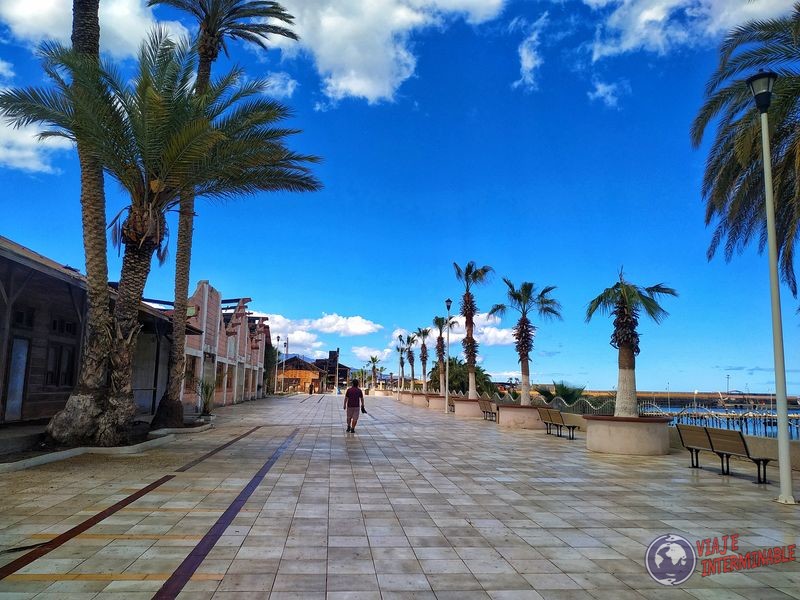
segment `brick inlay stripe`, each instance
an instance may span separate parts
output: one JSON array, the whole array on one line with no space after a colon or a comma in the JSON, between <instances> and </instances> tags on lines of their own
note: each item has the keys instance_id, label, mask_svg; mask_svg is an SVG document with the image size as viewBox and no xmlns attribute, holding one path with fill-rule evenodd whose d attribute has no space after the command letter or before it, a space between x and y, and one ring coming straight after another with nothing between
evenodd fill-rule
<instances>
[{"instance_id":1,"label":"brick inlay stripe","mask_svg":"<svg viewBox=\"0 0 800 600\"><path fill-rule=\"evenodd\" d=\"M274 452L202 539L154 596L153 600L174 600L194 574L237 515L243 508L249 498L261 483L268 472L288 447L300 429L296 428Z\"/></svg>"},{"instance_id":2,"label":"brick inlay stripe","mask_svg":"<svg viewBox=\"0 0 800 600\"><path fill-rule=\"evenodd\" d=\"M167 475L142 488L113 505L99 512L88 519L40 546L0 568L0 581L38 559L96 525L109 516L117 512L168 481L173 479L176 475Z\"/></svg>"}]
</instances>

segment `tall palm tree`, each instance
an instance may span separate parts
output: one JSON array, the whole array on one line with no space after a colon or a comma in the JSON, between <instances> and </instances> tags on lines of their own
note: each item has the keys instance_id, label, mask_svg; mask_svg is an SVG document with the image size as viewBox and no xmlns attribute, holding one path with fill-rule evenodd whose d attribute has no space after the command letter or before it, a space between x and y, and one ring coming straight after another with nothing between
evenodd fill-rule
<instances>
[{"instance_id":1,"label":"tall palm tree","mask_svg":"<svg viewBox=\"0 0 800 600\"><path fill-rule=\"evenodd\" d=\"M469 398L474 399L478 397L475 379L475 367L477 358L478 344L474 338L474 318L478 310L472 290L473 286L485 283L493 271L492 267L485 265L479 269L474 261L469 261L463 269L454 262L453 264L457 280L463 283L465 290L461 300L460 311L465 320L466 337L462 340L462 345L467 362L469 378Z\"/></svg>"},{"instance_id":2,"label":"tall palm tree","mask_svg":"<svg viewBox=\"0 0 800 600\"><path fill-rule=\"evenodd\" d=\"M165 4L189 13L196 19L199 27L197 43L198 60L196 86L196 93L202 94L207 91L211 81L211 69L221 50L227 55L226 40L239 39L266 48L269 34L296 39L296 33L276 23L292 24L294 18L277 2L254 0L149 0L148 5ZM195 205L195 194L188 190L180 199L176 251L172 344L170 356L170 369L166 397L162 398L152 424L152 428L179 427L183 426L183 407L181 395L185 373L185 339Z\"/></svg>"},{"instance_id":3,"label":"tall palm tree","mask_svg":"<svg viewBox=\"0 0 800 600\"><path fill-rule=\"evenodd\" d=\"M521 314L513 330L515 341L515 347L518 353L521 370L521 385L522 389L521 400L521 405L531 405L530 388L530 353L533 349L534 339L536 328L528 317L534 311L543 319L561 318L561 304L550 296L556 286L547 286L537 293L535 284L531 282L522 282L518 290L508 278L502 278L508 288L507 293L508 304L495 304L488 314L502 316L510 308Z\"/></svg>"},{"instance_id":4,"label":"tall palm tree","mask_svg":"<svg viewBox=\"0 0 800 600\"><path fill-rule=\"evenodd\" d=\"M369 364L371 368L372 376L372 380L373 386L377 387L377 376L378 364L381 362L378 356L369 356Z\"/></svg>"},{"instance_id":5,"label":"tall palm tree","mask_svg":"<svg viewBox=\"0 0 800 600\"><path fill-rule=\"evenodd\" d=\"M92 441L98 423L89 415L99 415L106 411L105 390L110 343L111 321L108 275L106 231L106 208L102 165L95 159L82 142L76 143L81 176L80 202L87 285L87 306L85 335L81 356L78 383L70 395L63 409L52 418L47 427L48 435L62 445L82 445ZM99 61L99 0L73 0L72 45L74 51L91 60ZM0 360L4 360L3 349L0 349Z\"/></svg>"},{"instance_id":6,"label":"tall palm tree","mask_svg":"<svg viewBox=\"0 0 800 600\"><path fill-rule=\"evenodd\" d=\"M43 49L45 67L55 86L48 89L7 90L0 93L0 112L16 124L41 123L50 128L44 133L82 141L129 194L131 204L113 220L113 234L124 249L120 279L114 311L109 407L102 419L94 443L113 446L123 441L135 410L132 387L132 362L139 330L138 311L154 253L161 256L166 238L165 212L177 205L182 194L188 193L215 198L230 198L243 194L277 190L304 191L320 187L306 165L317 159L288 151L283 142L294 131L274 127L290 113L285 107L262 96L266 86L263 81L242 81L243 71L235 70L211 85L205 95L194 95L194 57L187 45L173 43L164 32L157 29L141 47L137 76L129 83L108 64L99 70L103 86L98 86L98 64L52 44Z\"/></svg>"},{"instance_id":7,"label":"tall palm tree","mask_svg":"<svg viewBox=\"0 0 800 600\"><path fill-rule=\"evenodd\" d=\"M438 330L438 334L436 344L436 354L439 368L438 372L439 378L439 394L444 394L445 390L445 368L446 352L444 336L446 328L451 329L456 325L456 321L454 317L450 317L449 324L447 317L435 316L432 322L434 327Z\"/></svg>"},{"instance_id":8,"label":"tall palm tree","mask_svg":"<svg viewBox=\"0 0 800 600\"><path fill-rule=\"evenodd\" d=\"M416 335L420 340L420 360L422 368L422 390L423 394L427 393L427 368L428 352L425 340L430 335L431 329L429 328L417 328Z\"/></svg>"},{"instance_id":9,"label":"tall palm tree","mask_svg":"<svg viewBox=\"0 0 800 600\"><path fill-rule=\"evenodd\" d=\"M411 388L412 394L415 390L415 359L414 346L416 343L416 334L410 333L406 335L405 341L406 357L410 366L411 378Z\"/></svg>"},{"instance_id":10,"label":"tall palm tree","mask_svg":"<svg viewBox=\"0 0 800 600\"><path fill-rule=\"evenodd\" d=\"M384 374L386 370L386 367L382 366L378 369L378 371L380 375L380 380L385 388Z\"/></svg>"},{"instance_id":11,"label":"tall palm tree","mask_svg":"<svg viewBox=\"0 0 800 600\"><path fill-rule=\"evenodd\" d=\"M619 272L619 281L611 287L607 288L588 304L585 321L589 322L598 309L602 314L614 315L614 329L610 342L611 346L618 349L618 382L616 395L615 416L622 417L638 417L638 408L635 378L635 358L639 351L639 336L637 328L641 310L656 323L660 323L668 314L659 303L659 298L663 296L678 296L674 289L658 284L644 288L625 281L623 271Z\"/></svg>"},{"instance_id":12,"label":"tall palm tree","mask_svg":"<svg viewBox=\"0 0 800 600\"><path fill-rule=\"evenodd\" d=\"M401 343L396 347L399 357L400 379L400 384L399 391L403 391L404 387L404 369L405 361L404 356L405 348L403 344L403 336L399 334L398 338Z\"/></svg>"},{"instance_id":13,"label":"tall palm tree","mask_svg":"<svg viewBox=\"0 0 800 600\"><path fill-rule=\"evenodd\" d=\"M716 223L708 253L709 259L722 247L726 261L754 241L762 252L767 240L762 153L760 143L760 117L746 82L747 76L759 69L771 69L781 74L775 85L770 111L773 175L778 243L781 273L793 293L797 293L794 259L800 227L800 187L798 183L798 149L800 145L800 128L797 123L800 112L800 2L796 2L788 15L779 18L751 21L732 30L721 44L719 64L706 84L705 101L691 127L691 140L694 147L699 147L709 126L716 125L716 133L706 163L702 192L706 205L706 224Z\"/></svg>"}]
</instances>

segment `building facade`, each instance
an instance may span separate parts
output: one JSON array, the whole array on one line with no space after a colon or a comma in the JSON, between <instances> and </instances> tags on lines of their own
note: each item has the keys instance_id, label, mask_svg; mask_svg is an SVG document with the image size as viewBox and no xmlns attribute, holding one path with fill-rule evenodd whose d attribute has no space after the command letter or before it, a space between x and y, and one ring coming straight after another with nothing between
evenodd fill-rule
<instances>
[{"instance_id":1,"label":"building facade","mask_svg":"<svg viewBox=\"0 0 800 600\"><path fill-rule=\"evenodd\" d=\"M215 384L214 402L217 407L263 397L264 361L266 349L271 342L266 318L250 316L247 308L250 298L225 299L207 280L199 281L195 291L189 299L189 315L188 324L200 331L199 335L186 337L186 368L183 389L183 404L186 412L194 412L200 408L200 398L198 392L198 382L212 380Z\"/></svg>"}]
</instances>

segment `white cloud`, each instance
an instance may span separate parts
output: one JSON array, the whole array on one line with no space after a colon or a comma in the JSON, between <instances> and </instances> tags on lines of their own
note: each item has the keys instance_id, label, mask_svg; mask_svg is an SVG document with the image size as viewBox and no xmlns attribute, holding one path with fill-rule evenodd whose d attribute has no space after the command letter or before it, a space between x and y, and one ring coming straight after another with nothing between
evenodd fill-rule
<instances>
[{"instance_id":1,"label":"white cloud","mask_svg":"<svg viewBox=\"0 0 800 600\"><path fill-rule=\"evenodd\" d=\"M0 59L0 82L13 79L14 75L15 75L12 64L4 60Z\"/></svg>"},{"instance_id":2,"label":"white cloud","mask_svg":"<svg viewBox=\"0 0 800 600\"><path fill-rule=\"evenodd\" d=\"M700 43L729 30L733 27L755 18L769 18L787 14L791 8L789 0L755 0L751 2L724 0L583 0L584 4L601 14L602 21L597 27L595 39L591 46L593 61L633 51L645 51L664 54L677 47Z\"/></svg>"},{"instance_id":3,"label":"white cloud","mask_svg":"<svg viewBox=\"0 0 800 600\"><path fill-rule=\"evenodd\" d=\"M520 78L511 85L515 88L520 87L527 90L534 90L538 88L537 73L543 62L540 50L542 32L548 23L548 13L544 12L531 26L523 26L527 33L526 37L520 44L518 48L520 63ZM510 25L510 29L523 27L520 19L514 19Z\"/></svg>"},{"instance_id":4,"label":"white cloud","mask_svg":"<svg viewBox=\"0 0 800 600\"><path fill-rule=\"evenodd\" d=\"M41 130L35 126L29 126L18 128L13 128L7 124L0 122L0 166L31 172L46 173L55 173L59 171L51 164L54 154L73 148L72 143L63 138L48 138L42 141L38 140L37 135Z\"/></svg>"},{"instance_id":5,"label":"white cloud","mask_svg":"<svg viewBox=\"0 0 800 600\"><path fill-rule=\"evenodd\" d=\"M59 41L66 44L70 42L72 19L72 3L67 0L1 0L0 5L0 21L7 25L13 37L20 41L35 45L46 39ZM101 50L110 54L116 58L135 56L141 41L156 23L152 9L146 6L148 0L104 0L100 5ZM188 33L185 27L173 20L159 23L176 36L184 36Z\"/></svg>"},{"instance_id":6,"label":"white cloud","mask_svg":"<svg viewBox=\"0 0 800 600\"><path fill-rule=\"evenodd\" d=\"M291 98L299 84L287 72L270 72L267 77L268 87L265 93L270 96L279 99Z\"/></svg>"},{"instance_id":7,"label":"white cloud","mask_svg":"<svg viewBox=\"0 0 800 600\"><path fill-rule=\"evenodd\" d=\"M296 18L296 30L301 38L300 44L278 37L273 38L272 44L280 47L287 56L295 55L300 47L313 57L317 70L322 79L324 94L333 102L349 97L366 99L370 103L394 99L396 91L402 83L413 75L417 61L410 47L412 33L433 26L443 26L448 18L461 17L476 25L498 16L506 0L286 0L283 4Z\"/></svg>"},{"instance_id":8,"label":"white cloud","mask_svg":"<svg viewBox=\"0 0 800 600\"><path fill-rule=\"evenodd\" d=\"M324 333L337 333L342 336L349 336L364 335L373 333L383 328L382 326L360 316L346 317L333 313L311 321L307 324L309 328L320 331Z\"/></svg>"},{"instance_id":9,"label":"white cloud","mask_svg":"<svg viewBox=\"0 0 800 600\"><path fill-rule=\"evenodd\" d=\"M617 108L621 96L629 93L630 89L629 85L623 81L616 83L606 83L595 79L594 84L594 89L586 93L591 100L597 100L602 102L607 108Z\"/></svg>"},{"instance_id":10,"label":"white cloud","mask_svg":"<svg viewBox=\"0 0 800 600\"><path fill-rule=\"evenodd\" d=\"M386 361L391 357L393 350L390 348L386 348L382 350L377 349L365 346L355 346L351 348L351 352L360 360L365 361L369 361L372 356L377 356L382 361Z\"/></svg>"}]
</instances>

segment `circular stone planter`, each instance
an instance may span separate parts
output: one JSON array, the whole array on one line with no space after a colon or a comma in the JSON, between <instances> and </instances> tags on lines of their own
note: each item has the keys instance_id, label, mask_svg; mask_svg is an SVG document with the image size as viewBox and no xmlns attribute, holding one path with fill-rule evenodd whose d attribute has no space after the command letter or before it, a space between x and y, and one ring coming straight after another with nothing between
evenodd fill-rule
<instances>
[{"instance_id":1,"label":"circular stone planter","mask_svg":"<svg viewBox=\"0 0 800 600\"><path fill-rule=\"evenodd\" d=\"M593 452L628 455L653 456L669 454L669 434L668 425L673 418L667 417L620 417L597 415L584 415L587 424L586 443L587 449Z\"/></svg>"}]
</instances>

